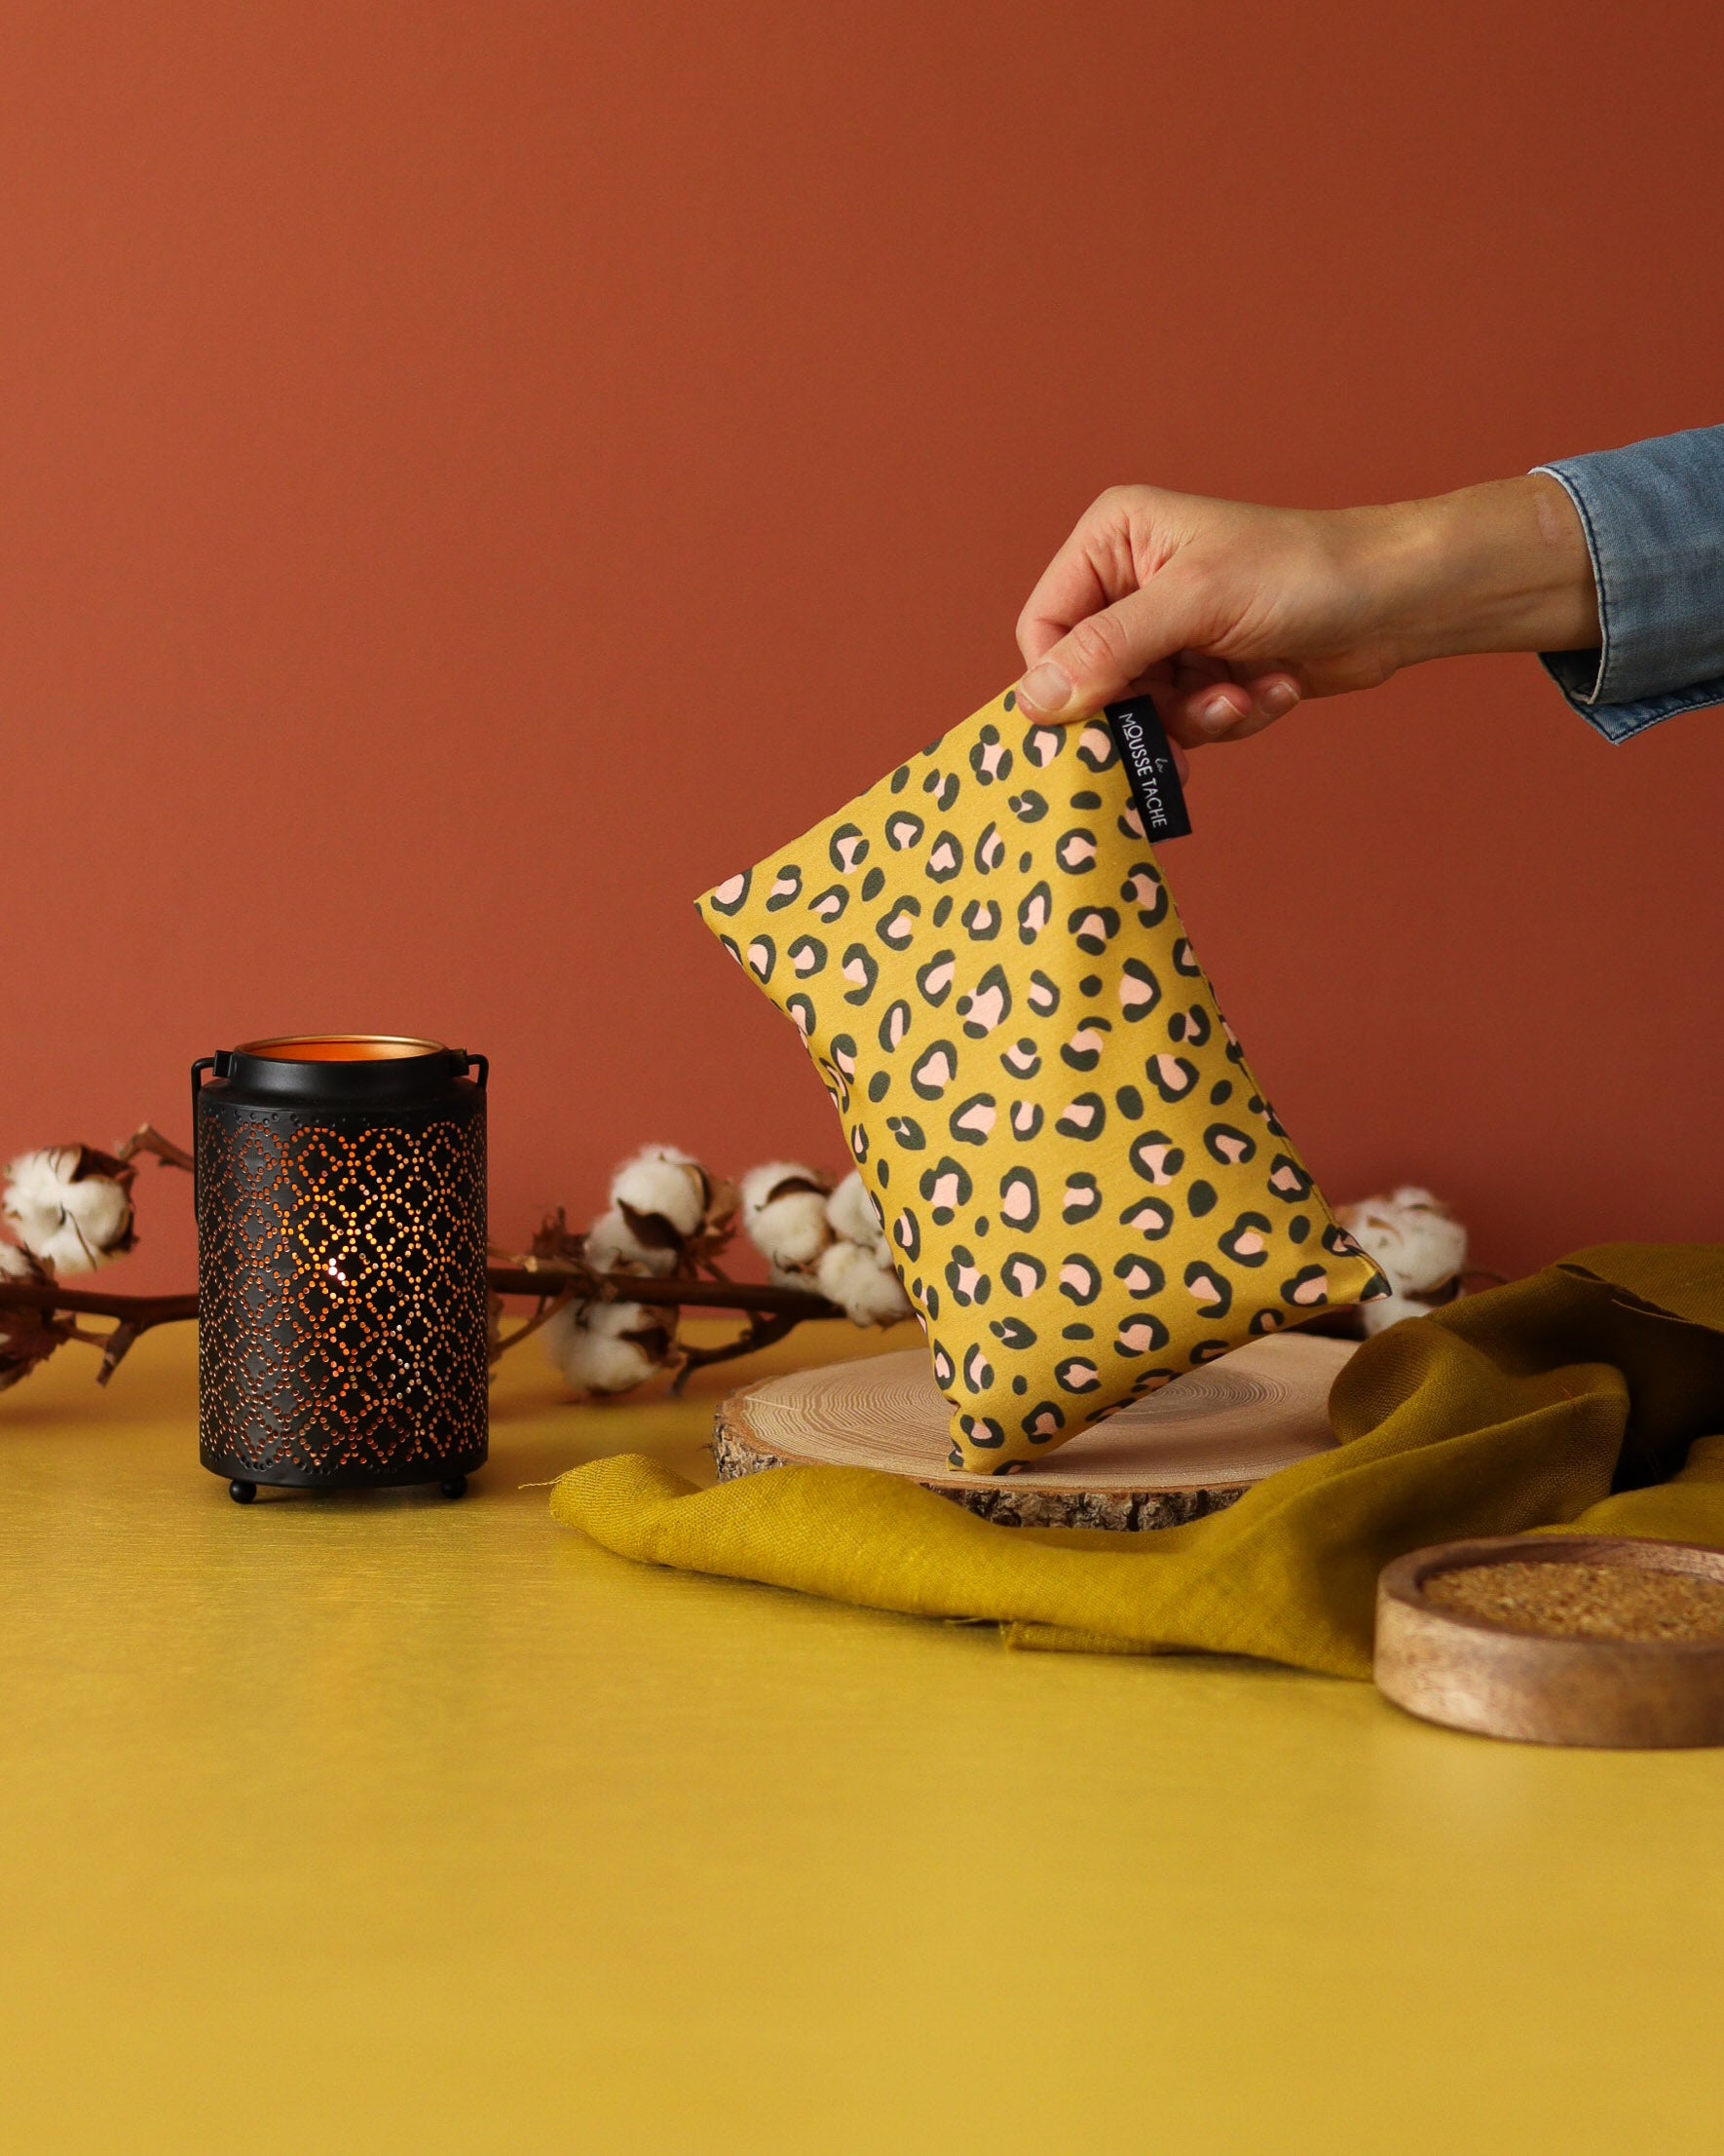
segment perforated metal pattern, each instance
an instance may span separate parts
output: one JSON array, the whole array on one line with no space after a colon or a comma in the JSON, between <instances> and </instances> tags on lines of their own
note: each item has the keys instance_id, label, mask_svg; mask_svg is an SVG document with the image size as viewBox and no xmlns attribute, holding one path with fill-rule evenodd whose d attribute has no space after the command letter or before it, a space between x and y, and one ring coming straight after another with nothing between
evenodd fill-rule
<instances>
[{"instance_id":1,"label":"perforated metal pattern","mask_svg":"<svg viewBox=\"0 0 1724 2156\"><path fill-rule=\"evenodd\" d=\"M483 1460L486 1439L485 1117L392 1120L231 1107L204 1100L198 1119L201 1441L205 1462L224 1474L264 1482L428 1482Z\"/></svg>"}]
</instances>

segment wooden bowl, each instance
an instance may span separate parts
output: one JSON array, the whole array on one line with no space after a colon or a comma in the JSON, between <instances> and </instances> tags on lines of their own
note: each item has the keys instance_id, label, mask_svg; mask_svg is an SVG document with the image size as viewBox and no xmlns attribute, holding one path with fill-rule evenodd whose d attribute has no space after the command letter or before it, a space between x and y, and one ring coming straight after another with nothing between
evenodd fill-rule
<instances>
[{"instance_id":1,"label":"wooden bowl","mask_svg":"<svg viewBox=\"0 0 1724 2156\"><path fill-rule=\"evenodd\" d=\"M1416 1551L1388 1565L1378 1580L1374 1680L1387 1697L1415 1716L1458 1728L1535 1743L1617 1748L1692 1747L1724 1744L1724 1635L1664 1638L1599 1636L1614 1600L1637 1590L1608 1573L1680 1575L1724 1592L1724 1552L1640 1539L1540 1534L1448 1543ZM1488 1620L1433 1595L1434 1583L1474 1570L1509 1566L1605 1568L1604 1573L1553 1575L1551 1596L1541 1596L1541 1583L1521 1571L1512 1598L1489 1580L1445 1590L1456 1599L1513 1601L1523 1613ZM1591 1596L1601 1609L1591 1632L1534 1630L1541 1603L1585 1606Z\"/></svg>"}]
</instances>

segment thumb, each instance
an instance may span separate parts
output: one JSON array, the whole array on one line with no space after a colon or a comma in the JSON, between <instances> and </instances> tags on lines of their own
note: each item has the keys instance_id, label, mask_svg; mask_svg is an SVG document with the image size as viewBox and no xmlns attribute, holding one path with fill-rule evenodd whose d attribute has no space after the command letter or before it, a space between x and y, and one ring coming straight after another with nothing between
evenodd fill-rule
<instances>
[{"instance_id":1,"label":"thumb","mask_svg":"<svg viewBox=\"0 0 1724 2156\"><path fill-rule=\"evenodd\" d=\"M1175 567L1158 572L1147 585L1078 623L1038 660L1018 684L1017 700L1031 716L1064 723L1083 718L1123 696L1150 667L1194 644L1200 633L1194 593Z\"/></svg>"}]
</instances>

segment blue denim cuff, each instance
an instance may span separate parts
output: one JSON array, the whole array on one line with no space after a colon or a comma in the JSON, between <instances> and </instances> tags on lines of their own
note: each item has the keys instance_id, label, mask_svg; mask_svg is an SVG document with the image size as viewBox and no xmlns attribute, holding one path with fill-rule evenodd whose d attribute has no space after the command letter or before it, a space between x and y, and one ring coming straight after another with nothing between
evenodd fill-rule
<instances>
[{"instance_id":1,"label":"blue denim cuff","mask_svg":"<svg viewBox=\"0 0 1724 2156\"><path fill-rule=\"evenodd\" d=\"M1544 664L1571 705L1608 739L1618 742L1670 716L1724 701L1724 427L1651 439L1627 448L1558 461L1536 469L1561 483L1581 517L1596 585L1602 642L1597 652L1543 654Z\"/></svg>"}]
</instances>

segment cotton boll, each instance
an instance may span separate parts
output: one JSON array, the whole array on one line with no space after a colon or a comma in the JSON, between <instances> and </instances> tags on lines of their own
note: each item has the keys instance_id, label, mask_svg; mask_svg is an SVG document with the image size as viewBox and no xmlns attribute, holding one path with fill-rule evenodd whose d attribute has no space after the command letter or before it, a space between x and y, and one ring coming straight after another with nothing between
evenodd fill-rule
<instances>
[{"instance_id":1,"label":"cotton boll","mask_svg":"<svg viewBox=\"0 0 1724 2156\"><path fill-rule=\"evenodd\" d=\"M1467 1230L1441 1200L1422 1188L1404 1186L1386 1195L1377 1195L1339 1210L1338 1219L1370 1257L1379 1265L1397 1291L1425 1291L1442 1286L1465 1268L1468 1250Z\"/></svg>"},{"instance_id":2,"label":"cotton boll","mask_svg":"<svg viewBox=\"0 0 1724 2156\"><path fill-rule=\"evenodd\" d=\"M629 1391L650 1378L670 1357L674 1337L666 1313L632 1302L567 1304L548 1319L543 1331L545 1355L575 1391L585 1398L604 1398Z\"/></svg>"},{"instance_id":3,"label":"cotton boll","mask_svg":"<svg viewBox=\"0 0 1724 2156\"><path fill-rule=\"evenodd\" d=\"M13 1159L6 1171L7 1187L0 1207L26 1250L59 1276L94 1269L131 1250L134 1237L128 1173L118 1162L89 1148L75 1145L38 1150Z\"/></svg>"},{"instance_id":4,"label":"cotton boll","mask_svg":"<svg viewBox=\"0 0 1724 2156\"><path fill-rule=\"evenodd\" d=\"M586 1232L581 1251L587 1265L599 1271L630 1271L656 1277L669 1276L677 1267L680 1245L651 1246L640 1238L633 1224L620 1208L614 1207L600 1217Z\"/></svg>"},{"instance_id":5,"label":"cotton boll","mask_svg":"<svg viewBox=\"0 0 1724 2156\"><path fill-rule=\"evenodd\" d=\"M797 1163L773 1162L751 1169L743 1178L740 1185L744 1229L770 1267L794 1270L811 1267L831 1239L826 1211L826 1181L813 1171Z\"/></svg>"},{"instance_id":6,"label":"cotton boll","mask_svg":"<svg viewBox=\"0 0 1724 2156\"><path fill-rule=\"evenodd\" d=\"M852 1171L834 1190L826 1204L828 1223L834 1233L846 1242L884 1255L886 1248L885 1238L870 1196L858 1171Z\"/></svg>"},{"instance_id":7,"label":"cotton boll","mask_svg":"<svg viewBox=\"0 0 1724 2156\"><path fill-rule=\"evenodd\" d=\"M840 1240L831 1245L820 1258L814 1274L821 1293L843 1309L853 1324L864 1326L884 1326L911 1315L911 1306L894 1271L883 1266L872 1250L850 1241Z\"/></svg>"},{"instance_id":8,"label":"cotton boll","mask_svg":"<svg viewBox=\"0 0 1724 2156\"><path fill-rule=\"evenodd\" d=\"M1367 1334L1371 1337L1405 1318L1422 1315L1463 1292L1458 1281L1468 1257L1468 1231L1442 1201L1422 1188L1406 1186L1339 1209L1336 1218L1387 1276L1394 1294L1362 1304L1360 1313Z\"/></svg>"},{"instance_id":9,"label":"cotton boll","mask_svg":"<svg viewBox=\"0 0 1724 2156\"><path fill-rule=\"evenodd\" d=\"M611 1203L629 1220L638 1239L651 1246L680 1244L693 1237L703 1224L709 1195L708 1178L699 1162L680 1150L665 1146L648 1146L618 1169L611 1185Z\"/></svg>"}]
</instances>

